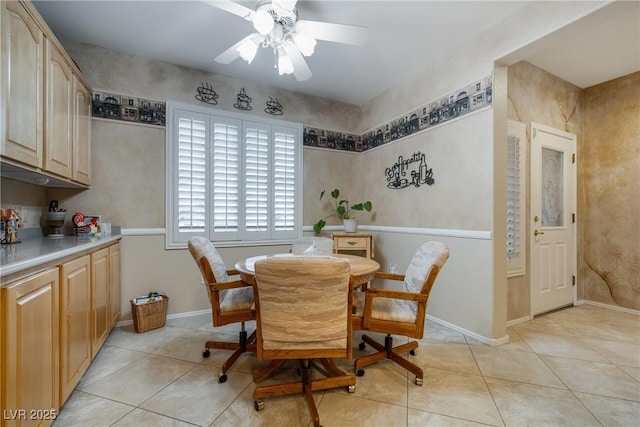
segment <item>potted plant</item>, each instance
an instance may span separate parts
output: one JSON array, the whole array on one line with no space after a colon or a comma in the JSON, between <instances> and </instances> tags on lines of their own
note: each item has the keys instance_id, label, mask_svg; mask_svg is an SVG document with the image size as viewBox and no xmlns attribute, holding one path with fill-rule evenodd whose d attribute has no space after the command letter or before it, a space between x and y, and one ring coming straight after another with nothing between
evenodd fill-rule
<instances>
[{"instance_id":1,"label":"potted plant","mask_svg":"<svg viewBox=\"0 0 640 427\"><path fill-rule=\"evenodd\" d=\"M342 220L345 227L345 231L350 232L355 232L357 224L354 214L354 211L361 211L365 210L369 212L372 210L372 203L369 201L362 202L351 205L348 200L344 199L340 200L340 193L339 189L334 189L330 194L330 198L324 189L319 196L321 201L325 196L331 209L331 213L323 218L313 225L314 232L318 235L326 224L325 219L331 217L335 217Z\"/></svg>"}]
</instances>

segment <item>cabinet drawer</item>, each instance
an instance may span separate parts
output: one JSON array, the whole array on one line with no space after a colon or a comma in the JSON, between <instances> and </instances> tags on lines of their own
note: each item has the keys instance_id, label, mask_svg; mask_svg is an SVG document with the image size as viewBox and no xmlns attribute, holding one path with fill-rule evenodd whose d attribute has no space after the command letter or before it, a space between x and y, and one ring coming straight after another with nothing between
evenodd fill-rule
<instances>
[{"instance_id":1,"label":"cabinet drawer","mask_svg":"<svg viewBox=\"0 0 640 427\"><path fill-rule=\"evenodd\" d=\"M368 237L341 237L337 239L337 249L359 249L366 250L368 247Z\"/></svg>"}]
</instances>

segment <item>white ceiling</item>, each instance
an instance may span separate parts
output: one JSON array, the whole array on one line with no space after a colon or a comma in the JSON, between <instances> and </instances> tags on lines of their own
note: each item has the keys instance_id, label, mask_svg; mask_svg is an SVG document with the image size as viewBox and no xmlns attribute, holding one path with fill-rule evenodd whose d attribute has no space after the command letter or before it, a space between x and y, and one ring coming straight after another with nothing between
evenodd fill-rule
<instances>
[{"instance_id":1,"label":"white ceiling","mask_svg":"<svg viewBox=\"0 0 640 427\"><path fill-rule=\"evenodd\" d=\"M369 38L364 47L319 41L313 56L306 58L313 75L309 80L298 83L293 75L279 76L273 65L273 52L269 49L260 49L252 64L248 64L240 59L229 65L217 64L213 58L254 30L250 22L199 1L33 1L36 6L57 37L63 41L69 39L214 73L257 82L335 100L362 105L396 83L429 66L429 62L441 58L448 51L473 38L498 23L531 1L299 1L297 6L299 19L368 26ZM626 4L601 19L592 19L589 25L551 40L542 41L525 53L511 55L507 62L524 59L581 87L587 87L640 69L639 2L619 2ZM237 1L252 9L256 2Z\"/></svg>"}]
</instances>

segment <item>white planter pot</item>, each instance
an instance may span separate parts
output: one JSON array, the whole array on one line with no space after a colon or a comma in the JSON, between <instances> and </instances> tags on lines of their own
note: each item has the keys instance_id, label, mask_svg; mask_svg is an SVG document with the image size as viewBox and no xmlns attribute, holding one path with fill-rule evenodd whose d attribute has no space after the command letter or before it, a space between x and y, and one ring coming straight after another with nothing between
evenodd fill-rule
<instances>
[{"instance_id":1,"label":"white planter pot","mask_svg":"<svg viewBox=\"0 0 640 427\"><path fill-rule=\"evenodd\" d=\"M356 232L357 230L357 220L355 219L343 219L343 223L345 231L346 232Z\"/></svg>"}]
</instances>

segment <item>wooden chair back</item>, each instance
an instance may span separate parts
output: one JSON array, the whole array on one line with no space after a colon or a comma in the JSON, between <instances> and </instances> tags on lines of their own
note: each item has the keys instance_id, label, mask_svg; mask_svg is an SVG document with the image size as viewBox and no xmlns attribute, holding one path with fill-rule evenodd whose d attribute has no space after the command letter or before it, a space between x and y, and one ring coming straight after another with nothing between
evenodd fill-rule
<instances>
[{"instance_id":1,"label":"wooden chair back","mask_svg":"<svg viewBox=\"0 0 640 427\"><path fill-rule=\"evenodd\" d=\"M349 261L339 258L293 256L289 257L274 257L256 262L255 267L256 291L255 295L257 330L257 360L276 359L350 358L352 353L352 331L351 318L352 296L349 283L350 271Z\"/></svg>"}]
</instances>

